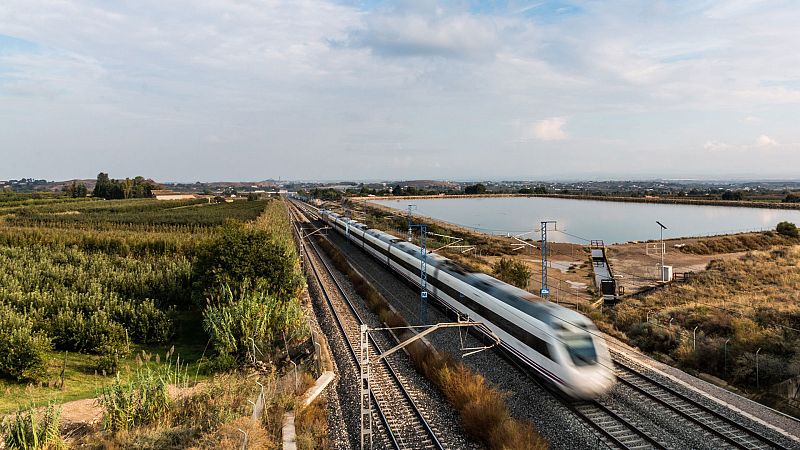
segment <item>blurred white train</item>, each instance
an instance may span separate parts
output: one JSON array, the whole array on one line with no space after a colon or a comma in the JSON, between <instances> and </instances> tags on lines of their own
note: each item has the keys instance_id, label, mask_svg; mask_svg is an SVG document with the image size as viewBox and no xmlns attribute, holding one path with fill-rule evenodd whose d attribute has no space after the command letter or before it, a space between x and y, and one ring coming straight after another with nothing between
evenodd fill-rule
<instances>
[{"instance_id":1,"label":"blurred white train","mask_svg":"<svg viewBox=\"0 0 800 450\"><path fill-rule=\"evenodd\" d=\"M427 291L443 305L463 317L480 322L500 338L503 347L561 391L574 398L594 398L608 391L616 381L608 348L596 327L588 318L574 311L555 304L482 273L469 272L452 261L439 255L427 253ZM324 209L318 211L323 221L394 271L416 285L420 285L421 249L416 245Z\"/></svg>"}]
</instances>

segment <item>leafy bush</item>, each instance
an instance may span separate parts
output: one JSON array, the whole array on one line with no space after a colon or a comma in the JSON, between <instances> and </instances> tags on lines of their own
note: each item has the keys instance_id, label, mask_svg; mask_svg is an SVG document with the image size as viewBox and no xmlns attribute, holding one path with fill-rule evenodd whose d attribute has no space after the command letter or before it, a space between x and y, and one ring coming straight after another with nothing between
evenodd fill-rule
<instances>
[{"instance_id":1,"label":"leafy bush","mask_svg":"<svg viewBox=\"0 0 800 450\"><path fill-rule=\"evenodd\" d=\"M787 221L784 221L777 224L776 229L777 232L782 235L794 238L800 237L800 233L797 228L795 224Z\"/></svg>"},{"instance_id":2,"label":"leafy bush","mask_svg":"<svg viewBox=\"0 0 800 450\"><path fill-rule=\"evenodd\" d=\"M235 223L229 223L223 227L218 236L199 250L193 272L195 293L198 299L203 298L219 286L226 285L233 291L241 290L246 282L258 283L266 289L266 293L279 298L293 297L303 285L303 278L296 269L297 261L293 250L287 244L276 242L268 232L251 228Z\"/></svg>"},{"instance_id":3,"label":"leafy bush","mask_svg":"<svg viewBox=\"0 0 800 450\"><path fill-rule=\"evenodd\" d=\"M219 354L243 358L252 352L251 337L260 348L272 348L285 335L287 340L299 339L307 335L302 308L296 299L280 300L266 293L260 285L253 289L245 285L236 295L228 286L223 286L218 295L211 300L204 311L204 328L211 338L214 347Z\"/></svg>"},{"instance_id":4,"label":"leafy bush","mask_svg":"<svg viewBox=\"0 0 800 450\"><path fill-rule=\"evenodd\" d=\"M721 196L722 201L723 200L734 200L739 201L743 199L743 195L741 191L725 191Z\"/></svg>"},{"instance_id":5,"label":"leafy bush","mask_svg":"<svg viewBox=\"0 0 800 450\"><path fill-rule=\"evenodd\" d=\"M740 356L735 359L733 374L734 381L744 384L766 386L783 381L795 375L796 375L795 369L791 367L786 359L767 353L761 352L758 357L758 371L756 368L756 358L755 353L746 353Z\"/></svg>"},{"instance_id":6,"label":"leafy bush","mask_svg":"<svg viewBox=\"0 0 800 450\"><path fill-rule=\"evenodd\" d=\"M679 343L679 336L673 331L660 326L657 326L650 323L638 323L631 328L627 333L632 339L634 344L644 351L655 351L664 353L668 353L676 348Z\"/></svg>"},{"instance_id":7,"label":"leafy bush","mask_svg":"<svg viewBox=\"0 0 800 450\"><path fill-rule=\"evenodd\" d=\"M87 317L83 312L69 309L63 309L50 319L49 333L52 337L55 346L59 349L81 352L99 353L104 347L121 347L125 342L125 331L119 323L113 321L105 311L96 311Z\"/></svg>"},{"instance_id":8,"label":"leafy bush","mask_svg":"<svg viewBox=\"0 0 800 450\"><path fill-rule=\"evenodd\" d=\"M0 247L0 296L8 306L25 315L33 323L33 329L49 336L57 349L83 352L100 353L101 348L109 346L120 348L128 340L139 343L165 343L172 335L174 326L169 310L159 309L152 295L168 305L173 302L188 303L190 264L185 258L156 257L141 259L83 252L73 248L56 248L34 244L23 247Z\"/></svg>"},{"instance_id":9,"label":"leafy bush","mask_svg":"<svg viewBox=\"0 0 800 450\"><path fill-rule=\"evenodd\" d=\"M13 378L19 380L37 379L44 375L47 357L47 352L51 346L50 340L44 333L33 330L33 321L24 315L17 312L8 305L0 303L0 376Z\"/></svg>"},{"instance_id":10,"label":"leafy bush","mask_svg":"<svg viewBox=\"0 0 800 450\"><path fill-rule=\"evenodd\" d=\"M800 203L800 195L793 193L788 193L781 202L785 203Z\"/></svg>"},{"instance_id":11,"label":"leafy bush","mask_svg":"<svg viewBox=\"0 0 800 450\"><path fill-rule=\"evenodd\" d=\"M493 266L493 273L501 280L524 290L528 285L532 272L530 268L523 262L503 257Z\"/></svg>"},{"instance_id":12,"label":"leafy bush","mask_svg":"<svg viewBox=\"0 0 800 450\"><path fill-rule=\"evenodd\" d=\"M4 426L5 442L5 447L10 450L51 450L67 448L60 435L60 422L61 410L50 403L43 413L39 414L32 406L26 411L18 411L13 419L8 421Z\"/></svg>"}]
</instances>

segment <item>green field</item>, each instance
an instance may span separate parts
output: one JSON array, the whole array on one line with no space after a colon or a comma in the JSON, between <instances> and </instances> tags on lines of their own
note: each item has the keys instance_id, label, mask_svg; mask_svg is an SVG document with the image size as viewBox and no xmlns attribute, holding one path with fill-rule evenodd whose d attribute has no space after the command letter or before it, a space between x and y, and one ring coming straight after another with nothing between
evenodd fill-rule
<instances>
[{"instance_id":1,"label":"green field","mask_svg":"<svg viewBox=\"0 0 800 450\"><path fill-rule=\"evenodd\" d=\"M197 248L212 239L226 221L252 222L265 211L270 201L242 201L210 204L206 201L104 200L8 196L0 198L0 330L0 354L7 347L7 358L0 357L0 413L5 413L32 402L39 404L52 400L61 401L94 396L98 388L109 381L111 372L119 370L123 378L142 358L142 353L163 356L172 346L193 372L209 341L202 328L202 313L192 300L192 262ZM19 347L20 338L30 341L46 355L45 364L16 371L11 369L14 357L25 359L26 354L12 355Z\"/></svg>"}]
</instances>

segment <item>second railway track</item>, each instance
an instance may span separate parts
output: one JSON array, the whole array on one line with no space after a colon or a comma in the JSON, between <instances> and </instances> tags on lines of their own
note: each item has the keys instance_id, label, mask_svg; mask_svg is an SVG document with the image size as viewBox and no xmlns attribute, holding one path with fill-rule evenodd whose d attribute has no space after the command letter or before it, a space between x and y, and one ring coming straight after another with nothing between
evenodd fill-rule
<instances>
[{"instance_id":1,"label":"second railway track","mask_svg":"<svg viewBox=\"0 0 800 450\"><path fill-rule=\"evenodd\" d=\"M704 430L708 439L715 441L714 447L721 448L762 449L789 449L777 441L712 409L701 402L691 398L671 387L646 374L647 368L638 363L615 352L614 357L616 372L619 382L668 414L675 416L689 425Z\"/></svg>"}]
</instances>

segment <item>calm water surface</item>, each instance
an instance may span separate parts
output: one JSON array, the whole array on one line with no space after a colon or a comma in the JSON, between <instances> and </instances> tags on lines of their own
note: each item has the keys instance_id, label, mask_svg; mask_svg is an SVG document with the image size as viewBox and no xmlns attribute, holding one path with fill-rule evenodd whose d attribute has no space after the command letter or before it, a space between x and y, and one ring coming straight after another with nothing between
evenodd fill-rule
<instances>
[{"instance_id":1,"label":"calm water surface","mask_svg":"<svg viewBox=\"0 0 800 450\"><path fill-rule=\"evenodd\" d=\"M556 220L559 232L548 233L548 240L563 242L584 243L591 239L599 239L609 244L637 240L659 239L659 229L656 219L669 228L664 233L664 238L708 235L765 229L773 229L778 222L786 220L800 224L800 211L718 206L657 204L531 197L497 197L493 198L455 198L400 200L379 200L375 203L407 211L407 204L416 204L415 213L485 232L497 234L517 234L538 229L542 220ZM538 234L530 234L534 239L538 239Z\"/></svg>"}]
</instances>

